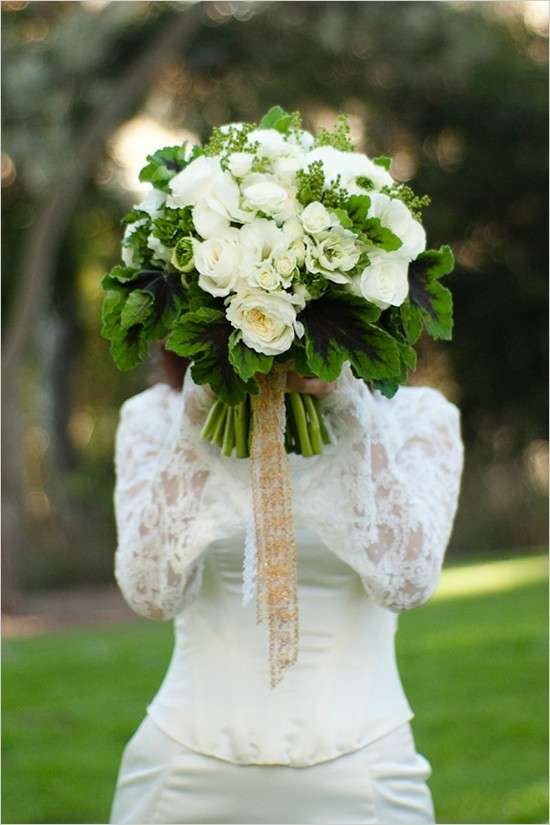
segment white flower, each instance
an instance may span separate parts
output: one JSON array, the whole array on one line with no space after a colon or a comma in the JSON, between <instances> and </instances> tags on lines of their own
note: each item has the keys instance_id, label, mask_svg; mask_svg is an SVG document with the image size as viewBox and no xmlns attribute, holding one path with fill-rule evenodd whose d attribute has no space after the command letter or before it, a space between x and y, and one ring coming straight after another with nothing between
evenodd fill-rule
<instances>
[{"instance_id":1,"label":"white flower","mask_svg":"<svg viewBox=\"0 0 550 825\"><path fill-rule=\"evenodd\" d=\"M260 211L270 216L283 218L288 217L291 211L291 199L287 190L274 180L271 176L259 174L251 174L243 182L241 187L246 207L254 211Z\"/></svg>"},{"instance_id":2,"label":"white flower","mask_svg":"<svg viewBox=\"0 0 550 825\"><path fill-rule=\"evenodd\" d=\"M326 184L330 184L340 175L342 185L351 193L356 194L365 193L364 189L359 188L356 183L357 177L368 177L372 182L376 190L386 186L391 186L394 182L388 171L383 167L375 163L365 155L361 153L345 152L330 146L323 146L314 149L305 156L304 163L304 168L308 166L315 161L321 160L323 164Z\"/></svg>"},{"instance_id":3,"label":"white flower","mask_svg":"<svg viewBox=\"0 0 550 825\"><path fill-rule=\"evenodd\" d=\"M242 275L251 286L260 286L266 289L271 290L279 288L281 284L288 285L289 276L285 268L285 255L288 255L288 240L283 230L279 228L273 220L257 219L240 228L241 245L243 252L242 269ZM292 274L295 267L295 257L291 253L294 263L289 273Z\"/></svg>"},{"instance_id":4,"label":"white flower","mask_svg":"<svg viewBox=\"0 0 550 825\"><path fill-rule=\"evenodd\" d=\"M237 178L242 178L250 173L254 159L254 154L247 152L234 152L228 156L228 167L231 174Z\"/></svg>"},{"instance_id":5,"label":"white flower","mask_svg":"<svg viewBox=\"0 0 550 825\"><path fill-rule=\"evenodd\" d=\"M327 279L337 283L349 283L350 277L343 274L353 268L359 260L360 252L355 240L355 235L350 231L337 226L328 231L320 233L313 238L306 237L306 248L305 261L306 267L310 272L323 274Z\"/></svg>"},{"instance_id":6,"label":"white flower","mask_svg":"<svg viewBox=\"0 0 550 825\"><path fill-rule=\"evenodd\" d=\"M209 207L205 201L201 201L194 206L192 210L192 216L194 225L196 230L201 237L207 239L224 233L230 227L230 221L225 215Z\"/></svg>"},{"instance_id":7,"label":"white flower","mask_svg":"<svg viewBox=\"0 0 550 825\"><path fill-rule=\"evenodd\" d=\"M300 216L301 222L305 231L310 234L316 234L325 231L330 228L333 222L333 218L323 204L317 201L314 201L306 206Z\"/></svg>"},{"instance_id":8,"label":"white flower","mask_svg":"<svg viewBox=\"0 0 550 825\"><path fill-rule=\"evenodd\" d=\"M289 142L283 134L275 129L256 129L249 133L248 138L248 143L258 143L258 155L272 159L282 156L292 156L297 157L303 154L302 148L296 144Z\"/></svg>"},{"instance_id":9,"label":"white flower","mask_svg":"<svg viewBox=\"0 0 550 825\"><path fill-rule=\"evenodd\" d=\"M196 268L200 274L198 283L201 288L215 296L226 296L234 287L238 279L242 255L240 243L239 231L235 229L228 229L223 235L196 243L194 259Z\"/></svg>"},{"instance_id":10,"label":"white flower","mask_svg":"<svg viewBox=\"0 0 550 825\"><path fill-rule=\"evenodd\" d=\"M227 307L226 314L229 321L236 328L241 330L244 344L256 351L268 355L277 355L289 349L296 335L301 337L304 332L303 324L297 320L295 305L299 300L292 295L283 291L279 292L267 292L256 289L250 289L237 293L226 300Z\"/></svg>"},{"instance_id":11,"label":"white flower","mask_svg":"<svg viewBox=\"0 0 550 825\"><path fill-rule=\"evenodd\" d=\"M135 208L137 210L147 212L152 217L157 217L161 212L166 199L165 193L152 187L147 193L145 197Z\"/></svg>"},{"instance_id":12,"label":"white flower","mask_svg":"<svg viewBox=\"0 0 550 825\"><path fill-rule=\"evenodd\" d=\"M402 241L402 245L394 254L409 261L414 260L426 247L426 236L424 228L413 216L402 200L391 198L383 193L370 193L371 205L367 216L379 218L383 226L387 227Z\"/></svg>"},{"instance_id":13,"label":"white flower","mask_svg":"<svg viewBox=\"0 0 550 825\"><path fill-rule=\"evenodd\" d=\"M147 245L154 253L155 258L166 262L170 262L172 254L172 250L164 245L158 238L151 234L150 234L147 241Z\"/></svg>"},{"instance_id":14,"label":"white flower","mask_svg":"<svg viewBox=\"0 0 550 825\"><path fill-rule=\"evenodd\" d=\"M299 130L291 133L288 138L289 142L297 144L300 148L306 152L310 151L313 147L315 140L313 135L309 132L305 130Z\"/></svg>"},{"instance_id":15,"label":"white flower","mask_svg":"<svg viewBox=\"0 0 550 825\"><path fill-rule=\"evenodd\" d=\"M277 179L286 185L291 185L295 180L297 172L302 168L302 159L298 157L286 156L280 156L273 162L273 170Z\"/></svg>"},{"instance_id":16,"label":"white flower","mask_svg":"<svg viewBox=\"0 0 550 825\"><path fill-rule=\"evenodd\" d=\"M126 267L137 267L138 263L134 258L134 252L131 246L127 242L136 229L147 222L147 218L142 218L127 225L123 233L121 253L121 258Z\"/></svg>"},{"instance_id":17,"label":"white flower","mask_svg":"<svg viewBox=\"0 0 550 825\"><path fill-rule=\"evenodd\" d=\"M171 193L167 198L166 203L169 207L176 207L194 206L201 203L228 219L241 219L241 211L239 207L240 195L239 188L236 182L229 173L223 170L217 157L200 156L194 160L183 170L170 180L169 186Z\"/></svg>"},{"instance_id":18,"label":"white flower","mask_svg":"<svg viewBox=\"0 0 550 825\"><path fill-rule=\"evenodd\" d=\"M409 286L408 279L408 262L401 258L396 257L395 254L379 251L372 254L370 265L364 269L359 279L359 286L362 296L382 309L386 309L390 306L400 306L408 295Z\"/></svg>"}]
</instances>

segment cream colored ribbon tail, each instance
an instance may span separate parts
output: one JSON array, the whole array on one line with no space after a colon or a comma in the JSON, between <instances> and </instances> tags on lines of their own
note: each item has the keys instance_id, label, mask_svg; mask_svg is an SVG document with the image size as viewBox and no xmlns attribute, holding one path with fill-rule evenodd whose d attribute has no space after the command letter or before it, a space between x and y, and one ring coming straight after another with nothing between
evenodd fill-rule
<instances>
[{"instance_id":1,"label":"cream colored ribbon tail","mask_svg":"<svg viewBox=\"0 0 550 825\"><path fill-rule=\"evenodd\" d=\"M284 394L286 385L286 367L277 363L268 375L258 375L259 393L252 396L252 434L250 450L253 503L256 544L256 595L257 623L261 623L267 612L269 628L269 653L271 684L272 689L281 681L286 669L296 662L298 653L299 633L297 554L293 520L291 479L284 437L286 419Z\"/></svg>"}]
</instances>

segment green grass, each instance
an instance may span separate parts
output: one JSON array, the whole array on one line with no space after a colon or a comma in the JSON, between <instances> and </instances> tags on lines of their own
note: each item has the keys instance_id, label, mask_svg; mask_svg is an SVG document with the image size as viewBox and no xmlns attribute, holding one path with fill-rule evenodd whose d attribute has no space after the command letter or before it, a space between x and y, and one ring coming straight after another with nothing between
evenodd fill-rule
<instances>
[{"instance_id":1,"label":"green grass","mask_svg":"<svg viewBox=\"0 0 550 825\"><path fill-rule=\"evenodd\" d=\"M440 589L430 603L400 616L397 646L402 681L417 718L412 723L418 750L430 760L434 772L430 781L439 823L538 823L547 821L547 708L547 595L545 561L536 557L451 568L444 572ZM172 642L171 625L145 621L136 623L4 642L3 719L3 823L106 823L121 751L155 692L169 660Z\"/></svg>"}]
</instances>

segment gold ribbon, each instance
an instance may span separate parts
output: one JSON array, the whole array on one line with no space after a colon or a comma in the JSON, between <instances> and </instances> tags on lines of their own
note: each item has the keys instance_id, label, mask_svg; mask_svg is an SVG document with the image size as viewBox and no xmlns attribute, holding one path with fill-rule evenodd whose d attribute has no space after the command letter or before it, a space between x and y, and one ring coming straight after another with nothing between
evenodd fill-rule
<instances>
[{"instance_id":1,"label":"gold ribbon","mask_svg":"<svg viewBox=\"0 0 550 825\"><path fill-rule=\"evenodd\" d=\"M286 419L284 398L287 366L276 363L268 375L257 375L259 394L251 396L253 413L251 446L250 451L256 547L256 593L257 623L261 623L267 611L269 628L269 652L271 684L272 689L280 682L286 669L297 661L299 636L298 608L297 555L293 521L291 480L284 436Z\"/></svg>"}]
</instances>

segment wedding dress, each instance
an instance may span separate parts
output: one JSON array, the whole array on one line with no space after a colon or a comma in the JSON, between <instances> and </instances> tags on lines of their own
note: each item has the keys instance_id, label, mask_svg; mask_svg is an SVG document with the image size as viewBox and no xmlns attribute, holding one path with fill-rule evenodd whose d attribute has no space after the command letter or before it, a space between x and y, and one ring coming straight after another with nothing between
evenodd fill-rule
<instances>
[{"instance_id":1,"label":"wedding dress","mask_svg":"<svg viewBox=\"0 0 550 825\"><path fill-rule=\"evenodd\" d=\"M141 724L123 752L110 822L217 823L434 823L432 799L426 781L431 773L430 762L416 751L410 723L414 715L403 690L395 660L394 640L399 613L425 603L435 591L456 511L463 461L459 410L434 388L402 387L391 401L371 391L345 365L333 391L320 400L332 441L321 456L289 455L298 556L300 643L298 660L274 689L269 686L266 623L257 624L253 595L255 560L250 540L252 520L249 461L225 457L199 434L212 399L187 371L181 392L160 382L127 400L121 407L115 450L116 481L114 499L118 538L115 577L128 604L141 616L174 621L175 645L170 667Z\"/></svg>"}]
</instances>

